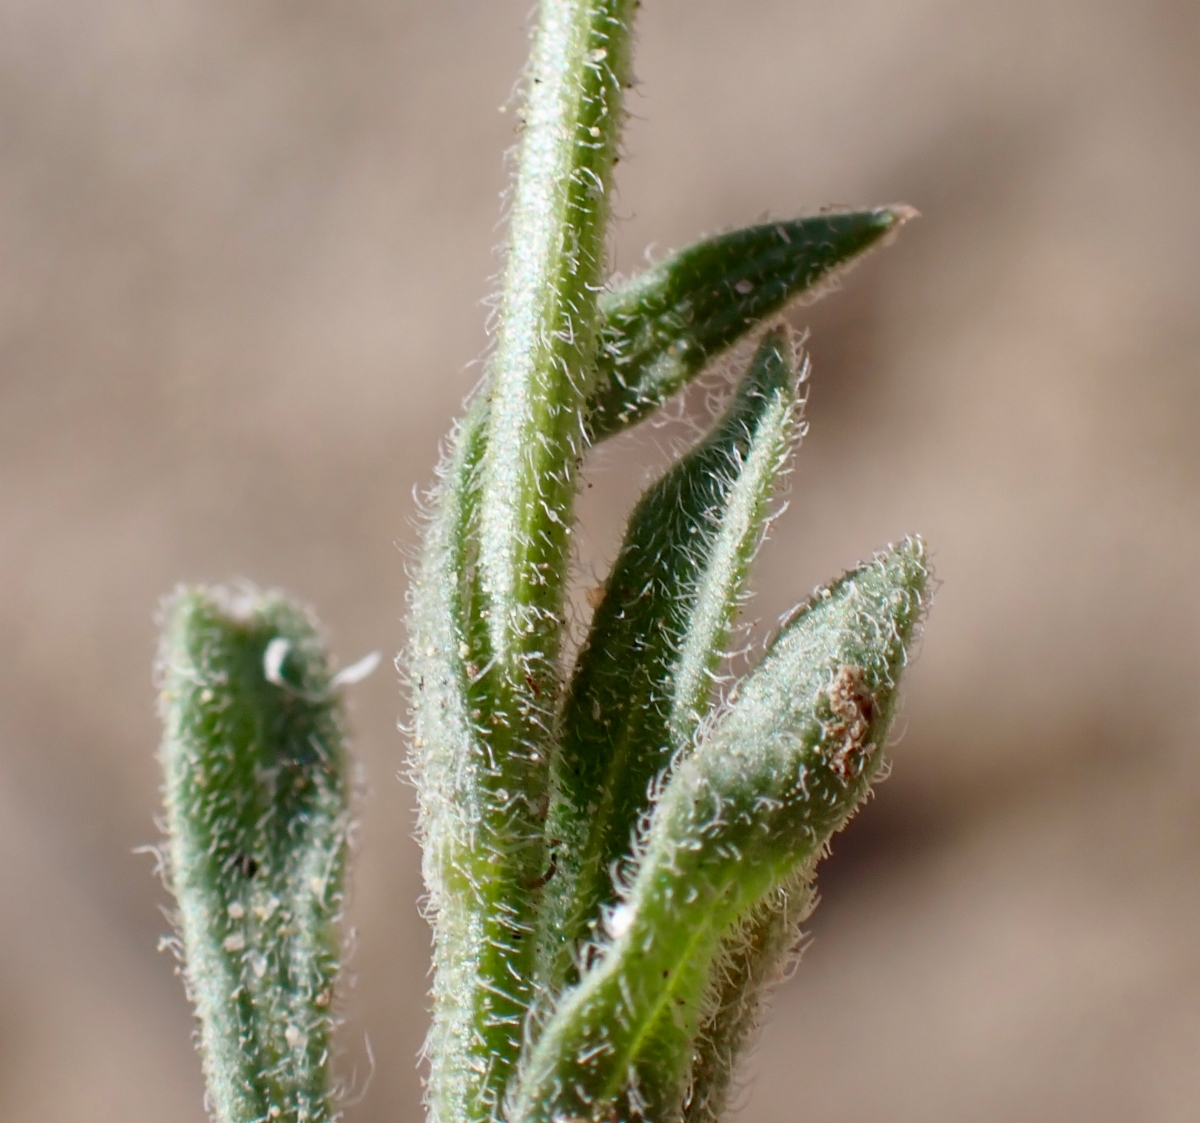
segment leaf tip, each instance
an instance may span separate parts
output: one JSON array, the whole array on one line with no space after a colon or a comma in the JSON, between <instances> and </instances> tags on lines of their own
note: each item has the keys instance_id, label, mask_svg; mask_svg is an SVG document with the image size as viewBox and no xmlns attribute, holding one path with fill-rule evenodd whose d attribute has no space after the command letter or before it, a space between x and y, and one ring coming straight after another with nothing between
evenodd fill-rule
<instances>
[{"instance_id":1,"label":"leaf tip","mask_svg":"<svg viewBox=\"0 0 1200 1123\"><path fill-rule=\"evenodd\" d=\"M886 216L888 228L898 228L915 219L922 217L921 213L917 208L905 203L895 203L878 209L880 214Z\"/></svg>"}]
</instances>

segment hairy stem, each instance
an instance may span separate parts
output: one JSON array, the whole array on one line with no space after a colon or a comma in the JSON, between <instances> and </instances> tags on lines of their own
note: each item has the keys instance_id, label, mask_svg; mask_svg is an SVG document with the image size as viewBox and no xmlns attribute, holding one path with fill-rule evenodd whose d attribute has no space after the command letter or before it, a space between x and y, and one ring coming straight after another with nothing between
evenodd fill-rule
<instances>
[{"instance_id":1,"label":"hairy stem","mask_svg":"<svg viewBox=\"0 0 1200 1123\"><path fill-rule=\"evenodd\" d=\"M629 29L633 0L544 0L529 70L524 134L513 201L499 331L488 382L490 410L482 483L479 577L488 616L489 656L496 661L488 685L499 706L515 718L521 709L543 710L525 680L533 670L544 671L553 658L559 624L562 573L578 460L584 450L583 406L593 378L597 298L604 271L604 249L613 163L621 125L623 88L628 82Z\"/></svg>"},{"instance_id":2,"label":"hairy stem","mask_svg":"<svg viewBox=\"0 0 1200 1123\"><path fill-rule=\"evenodd\" d=\"M474 669L468 658L470 570L478 513L477 476L486 424L486 403L478 398L455 435L436 495L436 512L427 530L411 597L408 672L413 693L413 747L410 763L418 794L424 875L434 929L434 1015L425 1048L430 1064L427 1096L433 1120L460 1120L479 1087L476 994L481 983L476 970L496 933L488 926L493 905L486 891L491 853L480 837L493 828L500 811L486 781L493 762L467 708L468 681Z\"/></svg>"},{"instance_id":3,"label":"hairy stem","mask_svg":"<svg viewBox=\"0 0 1200 1123\"><path fill-rule=\"evenodd\" d=\"M561 748L554 761L555 781L547 832L557 860L543 909L543 976L551 994L572 980L579 942L594 934L603 908L616 900L610 870L629 852L638 820L649 805L649 784L691 740L693 731L707 709L714 671L767 516L776 482L788 458L797 421L798 388L791 340L783 329L768 333L725 416L707 437L650 489L635 510L576 669L561 721Z\"/></svg>"},{"instance_id":4,"label":"hairy stem","mask_svg":"<svg viewBox=\"0 0 1200 1123\"><path fill-rule=\"evenodd\" d=\"M633 0L542 0L527 78L522 137L511 213L499 330L488 370L476 467L442 493L447 507L435 521L414 599L414 668L425 684L415 703L422 746L416 760L428 838L456 836L460 841L434 860L432 891L438 947L428 1100L435 1119L455 1123L495 1119L521 1045L523 1019L533 994L535 923L546 859L543 833L548 781L549 733L557 698L564 573L578 460L584 449L583 405L593 376L597 295L603 275L611 175L623 114L623 89L627 86ZM438 666L427 679L419 663L432 647ZM453 577L437 568L454 551L459 568ZM444 618L465 605L465 621ZM452 714L454 728L438 728Z\"/></svg>"}]
</instances>

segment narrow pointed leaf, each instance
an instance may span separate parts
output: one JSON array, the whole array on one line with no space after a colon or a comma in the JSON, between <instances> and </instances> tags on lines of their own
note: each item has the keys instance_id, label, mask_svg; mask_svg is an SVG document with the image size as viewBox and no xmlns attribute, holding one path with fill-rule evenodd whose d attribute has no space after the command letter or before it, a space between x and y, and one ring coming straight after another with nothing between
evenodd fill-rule
<instances>
[{"instance_id":1,"label":"narrow pointed leaf","mask_svg":"<svg viewBox=\"0 0 1200 1123\"><path fill-rule=\"evenodd\" d=\"M511 876L491 878L492 855L510 841L511 823L489 785L496 766L469 713L469 680L479 671L470 660L472 585L470 575L478 526L478 473L486 430L486 402L478 398L458 430L445 465L412 588L407 665L413 700L413 746L410 766L418 794L423 866L434 930L433 1018L425 1048L430 1067L426 1096L434 1119L460 1119L478 1084L478 1062L492 1021L488 998L495 974L497 949L509 946L513 939L501 905L502 894L514 892Z\"/></svg>"},{"instance_id":2,"label":"narrow pointed leaf","mask_svg":"<svg viewBox=\"0 0 1200 1123\"><path fill-rule=\"evenodd\" d=\"M168 608L160 665L170 883L177 902L187 983L200 1023L200 1043L214 1118L221 1123L328 1121L334 1117L330 1085L331 1004L338 967L337 918L340 910L348 821L346 767L339 698L314 621L280 594L204 588L179 592Z\"/></svg>"},{"instance_id":3,"label":"narrow pointed leaf","mask_svg":"<svg viewBox=\"0 0 1200 1123\"><path fill-rule=\"evenodd\" d=\"M725 415L708 436L652 487L636 508L579 661L565 707L548 830L556 855L556 872L549 882L543 916L544 980L551 993L571 979L577 942L591 935L602 908L616 898L609 871L629 850L635 826L649 803L648 786L677 752L686 747L708 704L714 670L765 522L774 488L792 445L798 417L797 383L792 343L785 328L767 334Z\"/></svg>"},{"instance_id":4,"label":"narrow pointed leaf","mask_svg":"<svg viewBox=\"0 0 1200 1123\"><path fill-rule=\"evenodd\" d=\"M639 869L627 897L607 921L612 942L560 1003L527 1061L515 1096L513 1118L521 1123L543 1123L566 1118L670 1118L680 1111L687 1083L689 1055L697 1034L715 958L732 925L770 891L815 862L832 833L842 826L864 798L881 761L907 648L923 610L929 574L920 540L908 540L817 594L776 639L762 664L742 682L729 709L667 783L649 825Z\"/></svg>"},{"instance_id":5,"label":"narrow pointed leaf","mask_svg":"<svg viewBox=\"0 0 1200 1123\"><path fill-rule=\"evenodd\" d=\"M709 362L916 214L909 206L893 206L858 212L834 213L754 226L708 238L677 252L602 297L596 384L587 405L590 440L600 441L645 417L699 373Z\"/></svg>"}]
</instances>

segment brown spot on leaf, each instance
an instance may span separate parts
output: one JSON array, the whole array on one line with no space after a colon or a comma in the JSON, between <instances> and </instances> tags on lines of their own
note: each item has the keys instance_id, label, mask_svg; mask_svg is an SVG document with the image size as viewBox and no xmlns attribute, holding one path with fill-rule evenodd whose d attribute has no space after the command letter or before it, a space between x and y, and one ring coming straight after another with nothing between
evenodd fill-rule
<instances>
[{"instance_id":1,"label":"brown spot on leaf","mask_svg":"<svg viewBox=\"0 0 1200 1123\"><path fill-rule=\"evenodd\" d=\"M831 768L844 782L850 780L861 771L862 765L872 748L866 741L874 711L874 701L867 687L863 669L853 664L842 664L825 692L831 716L822 723L822 744Z\"/></svg>"}]
</instances>

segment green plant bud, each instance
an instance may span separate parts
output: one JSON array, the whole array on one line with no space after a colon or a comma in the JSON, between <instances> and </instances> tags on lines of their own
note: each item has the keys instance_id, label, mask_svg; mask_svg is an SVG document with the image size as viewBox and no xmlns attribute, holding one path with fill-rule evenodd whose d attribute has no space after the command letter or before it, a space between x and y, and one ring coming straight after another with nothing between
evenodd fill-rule
<instances>
[{"instance_id":1,"label":"green plant bud","mask_svg":"<svg viewBox=\"0 0 1200 1123\"><path fill-rule=\"evenodd\" d=\"M544 979L551 994L572 980L578 941L592 935L603 906L616 900L609 870L629 851L637 822L649 804L648 787L676 753L687 747L711 697L713 674L768 514L775 486L788 458L798 421L798 389L792 342L786 328L768 332L726 413L703 442L687 454L648 491L635 510L578 663L563 714L548 832L556 858L543 909Z\"/></svg>"},{"instance_id":2,"label":"green plant bud","mask_svg":"<svg viewBox=\"0 0 1200 1123\"><path fill-rule=\"evenodd\" d=\"M682 1115L682 1123L719 1123L725 1112L739 1056L760 1025L765 1005L774 986L783 979L799 957L802 925L815 905L810 869L803 869L800 874L774 889L735 922L722 939L714 960L701 1006Z\"/></svg>"},{"instance_id":3,"label":"green plant bud","mask_svg":"<svg viewBox=\"0 0 1200 1123\"><path fill-rule=\"evenodd\" d=\"M688 1083L690 1054L711 988L712 965L733 924L774 888L810 867L864 798L881 762L907 649L925 605L929 574L921 541L911 538L817 593L776 638L760 666L740 683L726 709L667 781L647 828L637 873L624 899L605 919L610 941L556 1009L527 1061L514 1097L513 1120L542 1123L563 1119L667 1119L679 1114Z\"/></svg>"},{"instance_id":4,"label":"green plant bud","mask_svg":"<svg viewBox=\"0 0 1200 1123\"><path fill-rule=\"evenodd\" d=\"M313 619L281 594L234 588L195 588L178 592L167 605L159 668L168 838L168 867L185 957L185 979L200 1022L200 1044L214 1118L222 1123L311 1123L333 1119L330 1065L333 996L340 958L336 923L340 912L349 814L339 681L330 675L324 645Z\"/></svg>"},{"instance_id":5,"label":"green plant bud","mask_svg":"<svg viewBox=\"0 0 1200 1123\"><path fill-rule=\"evenodd\" d=\"M911 207L900 205L857 212L834 213L754 226L707 238L677 252L601 297L601 322L595 387L587 403L589 439L597 443L648 415L705 368L708 363L802 295L809 292L916 214Z\"/></svg>"}]
</instances>

